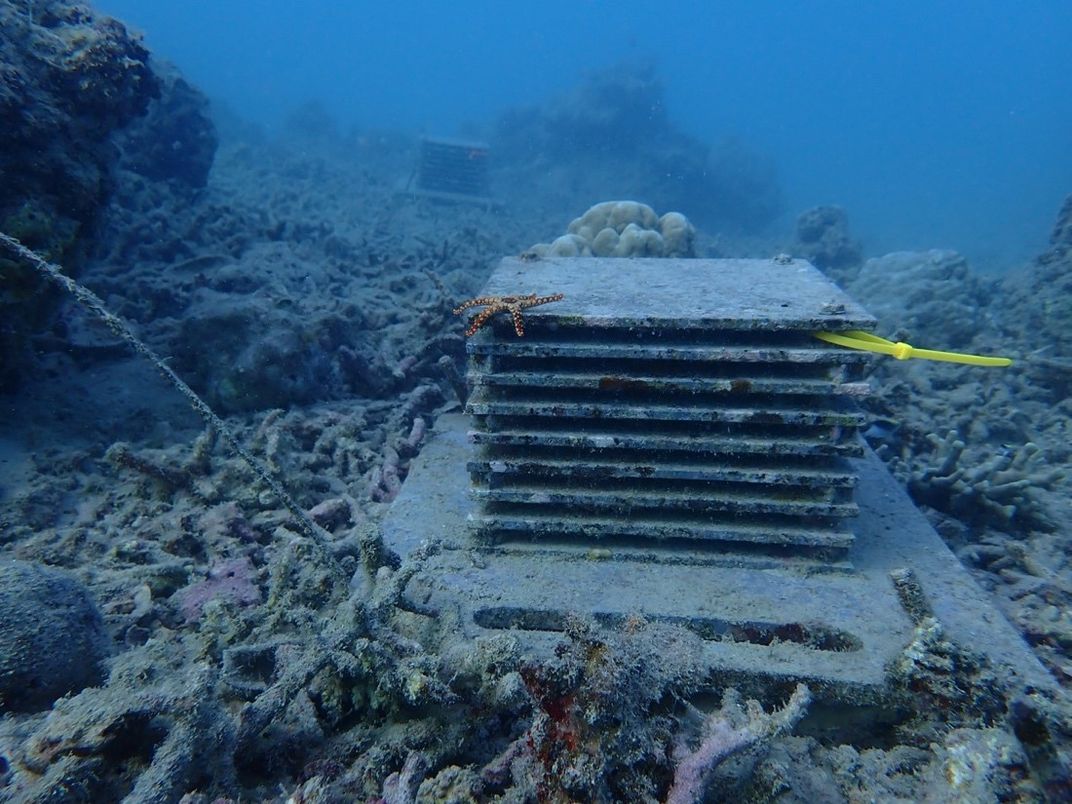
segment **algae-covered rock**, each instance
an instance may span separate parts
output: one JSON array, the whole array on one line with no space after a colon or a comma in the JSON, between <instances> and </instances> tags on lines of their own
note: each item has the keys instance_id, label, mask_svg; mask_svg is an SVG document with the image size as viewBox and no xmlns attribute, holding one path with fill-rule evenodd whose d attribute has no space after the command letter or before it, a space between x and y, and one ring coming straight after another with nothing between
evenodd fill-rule
<instances>
[{"instance_id":1,"label":"algae-covered rock","mask_svg":"<svg viewBox=\"0 0 1072 804\"><path fill-rule=\"evenodd\" d=\"M999 801L1042 801L1041 791L1030 777L1030 767L1023 748L1013 735L1005 730L994 728L971 729L961 728L948 732L940 746L934 746L935 758L921 775L927 789L928 800L939 802Z\"/></svg>"},{"instance_id":2,"label":"algae-covered rock","mask_svg":"<svg viewBox=\"0 0 1072 804\"><path fill-rule=\"evenodd\" d=\"M46 709L59 697L102 681L102 662L108 656L109 643L100 614L86 587L64 572L27 562L13 560L0 563L0 712Z\"/></svg>"}]
</instances>

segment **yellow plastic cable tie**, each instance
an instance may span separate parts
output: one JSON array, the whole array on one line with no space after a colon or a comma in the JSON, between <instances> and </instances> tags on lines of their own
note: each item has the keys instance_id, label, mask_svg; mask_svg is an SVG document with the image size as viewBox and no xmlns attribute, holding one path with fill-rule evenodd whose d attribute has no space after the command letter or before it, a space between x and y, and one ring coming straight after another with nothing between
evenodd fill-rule
<instances>
[{"instance_id":1,"label":"yellow plastic cable tie","mask_svg":"<svg viewBox=\"0 0 1072 804\"><path fill-rule=\"evenodd\" d=\"M917 348L903 342L893 342L865 331L846 331L842 332L815 332L814 336L826 342L841 346L884 354L902 360L913 358L989 367L1001 367L1011 365L1012 359L1003 357L984 356Z\"/></svg>"}]
</instances>

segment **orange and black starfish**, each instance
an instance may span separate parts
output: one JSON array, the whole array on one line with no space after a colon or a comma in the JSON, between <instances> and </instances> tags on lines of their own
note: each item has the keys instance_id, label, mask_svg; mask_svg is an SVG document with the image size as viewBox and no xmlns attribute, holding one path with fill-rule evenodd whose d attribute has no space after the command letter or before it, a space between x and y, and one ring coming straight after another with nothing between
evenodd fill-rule
<instances>
[{"instance_id":1,"label":"orange and black starfish","mask_svg":"<svg viewBox=\"0 0 1072 804\"><path fill-rule=\"evenodd\" d=\"M522 309L545 304L563 299L565 295L560 293L546 296L538 296L534 294L519 296L492 296L480 297L466 301L454 309L453 313L457 315L473 307L486 307L471 319L469 327L466 332L466 336L472 336L495 314L501 312L508 312L512 315L515 331L518 337L522 337L524 333L524 324L522 314Z\"/></svg>"}]
</instances>

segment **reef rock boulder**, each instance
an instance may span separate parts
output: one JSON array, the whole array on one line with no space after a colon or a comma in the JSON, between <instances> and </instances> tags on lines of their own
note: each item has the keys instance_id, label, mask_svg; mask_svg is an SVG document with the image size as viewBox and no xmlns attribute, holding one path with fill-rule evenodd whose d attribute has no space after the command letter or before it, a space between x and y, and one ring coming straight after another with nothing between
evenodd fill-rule
<instances>
[{"instance_id":1,"label":"reef rock boulder","mask_svg":"<svg viewBox=\"0 0 1072 804\"><path fill-rule=\"evenodd\" d=\"M1060 210L1050 239L1051 249L1047 254L1051 259L1055 259L1066 256L1072 249L1072 195L1068 195L1064 201Z\"/></svg>"},{"instance_id":2,"label":"reef rock boulder","mask_svg":"<svg viewBox=\"0 0 1072 804\"><path fill-rule=\"evenodd\" d=\"M837 274L837 278L843 278L843 274L861 263L861 247L850 235L847 214L843 208L831 204L810 208L799 215L796 225L796 241L792 249L794 254L808 260L821 269Z\"/></svg>"},{"instance_id":3,"label":"reef rock boulder","mask_svg":"<svg viewBox=\"0 0 1072 804\"><path fill-rule=\"evenodd\" d=\"M48 708L59 697L98 683L103 680L103 663L109 652L109 643L101 615L87 589L73 577L61 571L27 562L14 560L0 562L0 711L34 711Z\"/></svg>"},{"instance_id":4,"label":"reef rock boulder","mask_svg":"<svg viewBox=\"0 0 1072 804\"><path fill-rule=\"evenodd\" d=\"M955 251L934 249L920 252L906 251L893 253L867 260L847 289L879 319L881 329L887 332L897 329L914 338L937 344L946 349L966 348L979 332L987 328L987 306L993 291L992 285L973 273L966 259Z\"/></svg>"}]
</instances>

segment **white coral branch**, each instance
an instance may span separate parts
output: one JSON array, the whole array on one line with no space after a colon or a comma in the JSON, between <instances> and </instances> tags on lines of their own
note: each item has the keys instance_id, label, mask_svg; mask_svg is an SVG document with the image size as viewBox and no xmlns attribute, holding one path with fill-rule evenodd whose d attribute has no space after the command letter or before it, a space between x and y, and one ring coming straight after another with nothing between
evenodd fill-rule
<instances>
[{"instance_id":1,"label":"white coral branch","mask_svg":"<svg viewBox=\"0 0 1072 804\"><path fill-rule=\"evenodd\" d=\"M666 802L670 804L694 804L703 800L713 771L725 760L742 750L768 740L780 733L793 727L804 714L811 699L809 689L801 683L796 689L785 706L767 715L757 701L749 700L742 707L738 693L731 688L724 694L721 708L704 719L702 740L696 750L689 750L683 743L678 745L674 754L680 758Z\"/></svg>"}]
</instances>

